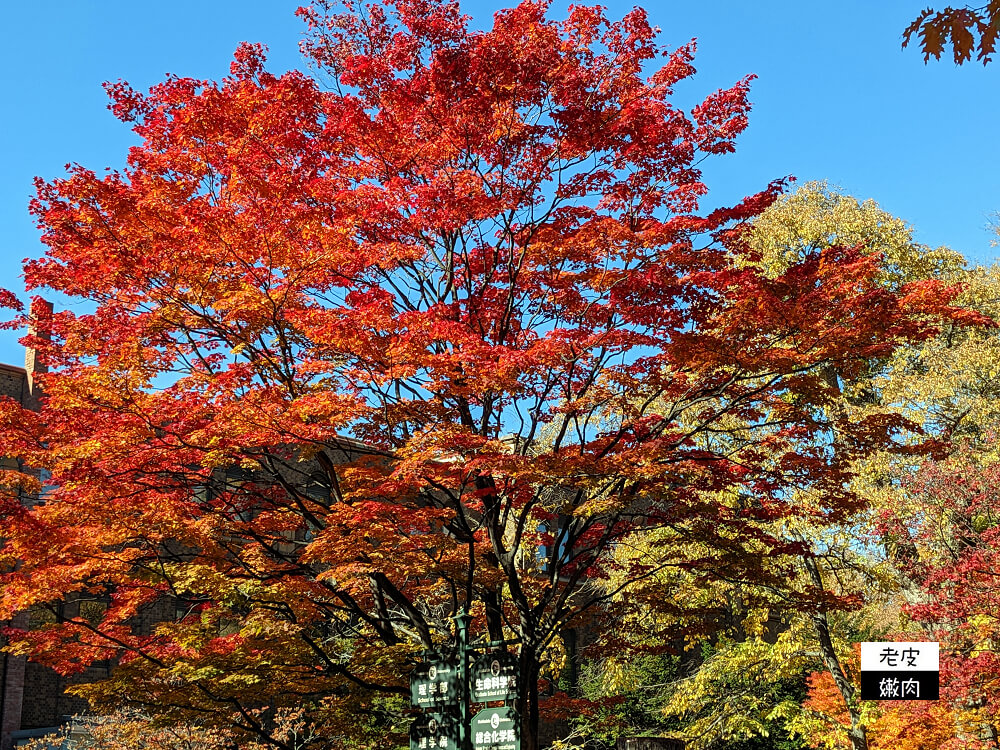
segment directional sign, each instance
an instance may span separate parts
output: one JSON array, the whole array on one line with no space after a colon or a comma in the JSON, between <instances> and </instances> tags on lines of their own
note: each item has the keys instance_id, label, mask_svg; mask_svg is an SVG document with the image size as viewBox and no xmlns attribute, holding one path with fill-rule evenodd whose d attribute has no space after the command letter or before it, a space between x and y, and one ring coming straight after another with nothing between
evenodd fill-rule
<instances>
[{"instance_id":1,"label":"directional sign","mask_svg":"<svg viewBox=\"0 0 1000 750\"><path fill-rule=\"evenodd\" d=\"M939 644L935 642L861 642L860 698L868 700L936 700L939 696Z\"/></svg>"},{"instance_id":2,"label":"directional sign","mask_svg":"<svg viewBox=\"0 0 1000 750\"><path fill-rule=\"evenodd\" d=\"M460 697L458 678L458 668L456 664L444 661L421 663L414 669L410 680L412 705L422 708L456 703Z\"/></svg>"},{"instance_id":3,"label":"directional sign","mask_svg":"<svg viewBox=\"0 0 1000 750\"><path fill-rule=\"evenodd\" d=\"M458 725L439 714L426 714L419 717L410 725L409 742L410 750L458 750L459 744L459 734Z\"/></svg>"},{"instance_id":4,"label":"directional sign","mask_svg":"<svg viewBox=\"0 0 1000 750\"><path fill-rule=\"evenodd\" d=\"M518 663L516 657L506 652L488 653L477 661L471 669L470 682L471 700L475 703L516 700L517 694L517 685Z\"/></svg>"},{"instance_id":5,"label":"directional sign","mask_svg":"<svg viewBox=\"0 0 1000 750\"><path fill-rule=\"evenodd\" d=\"M474 750L520 750L520 724L512 708L506 707L484 709L476 714L472 721L471 734L472 743Z\"/></svg>"}]
</instances>

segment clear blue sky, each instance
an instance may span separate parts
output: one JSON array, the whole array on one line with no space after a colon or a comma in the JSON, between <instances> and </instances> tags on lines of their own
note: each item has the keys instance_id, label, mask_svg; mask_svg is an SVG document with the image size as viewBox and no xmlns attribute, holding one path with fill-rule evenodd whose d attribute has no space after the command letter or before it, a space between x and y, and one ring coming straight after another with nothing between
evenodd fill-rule
<instances>
[{"instance_id":1,"label":"clear blue sky","mask_svg":"<svg viewBox=\"0 0 1000 750\"><path fill-rule=\"evenodd\" d=\"M1000 116L1000 60L987 68L971 63L959 69L948 61L924 65L916 49L900 50L900 32L928 0L844 0L832 3L803 0L715 0L711 2L647 2L652 23L662 28L661 42L673 46L698 38L697 76L678 92L690 102L751 72L759 75L750 95L754 105L750 127L740 140L737 153L706 164L711 204L730 203L780 177L794 174L799 180L826 179L859 198L871 198L915 227L917 240L931 245L948 244L976 262L991 262L997 251L986 228L991 213L1000 209L1000 180L996 134ZM55 0L49 3L9 3L5 8L0 58L2 102L0 106L0 222L4 228L0 256L0 285L23 295L20 260L41 253L38 233L26 211L34 176L57 177L69 161L98 170L120 166L134 135L107 111L101 82L120 78L144 89L168 73L214 80L226 75L231 54L240 41L264 42L270 49L270 69L278 72L303 65L296 48L304 27L293 14L299 2L280 0L176 0L170 3L140 3L117 0ZM23 357L14 333L0 334L0 362L20 363ZM477 1L462 4L477 26L487 26L497 5ZM610 16L619 18L633 2L608 2ZM550 15L562 18L567 3L555 0Z\"/></svg>"}]
</instances>

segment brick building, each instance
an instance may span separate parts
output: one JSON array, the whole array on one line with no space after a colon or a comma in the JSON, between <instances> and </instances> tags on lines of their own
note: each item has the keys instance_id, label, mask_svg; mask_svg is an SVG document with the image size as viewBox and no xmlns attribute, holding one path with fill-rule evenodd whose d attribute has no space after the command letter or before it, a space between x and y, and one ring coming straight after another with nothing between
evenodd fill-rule
<instances>
[{"instance_id":1,"label":"brick building","mask_svg":"<svg viewBox=\"0 0 1000 750\"><path fill-rule=\"evenodd\" d=\"M27 674L26 660L22 657L14 657L5 653L0 653L0 750L7 750L11 745L11 733L21 728L21 719L23 708L25 681ZM32 400L32 382L28 375L29 370L0 363L0 395L15 399L27 406ZM11 623L0 623L24 628L28 623L28 613L21 613ZM0 466L4 469L17 468L9 459L0 459Z\"/></svg>"},{"instance_id":2,"label":"brick building","mask_svg":"<svg viewBox=\"0 0 1000 750\"><path fill-rule=\"evenodd\" d=\"M25 730L53 727L61 723L65 716L82 711L87 707L85 702L64 694L68 681L49 669L26 661L25 657L19 657L0 652L0 750L10 750L18 734L26 734ZM0 396L12 398L27 408L37 408L38 393L35 375L43 369L36 360L34 349L26 350L25 368L0 363ZM40 623L39 615L24 611L9 622L0 624L21 628L29 628ZM20 469L14 460L0 458L0 469ZM84 675L81 679L95 679L96 675Z\"/></svg>"}]
</instances>

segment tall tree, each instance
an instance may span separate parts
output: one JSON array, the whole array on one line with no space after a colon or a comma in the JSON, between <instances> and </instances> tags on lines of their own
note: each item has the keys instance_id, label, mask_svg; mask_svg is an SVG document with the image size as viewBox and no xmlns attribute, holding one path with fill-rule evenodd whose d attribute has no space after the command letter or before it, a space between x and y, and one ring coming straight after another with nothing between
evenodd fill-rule
<instances>
[{"instance_id":1,"label":"tall tree","mask_svg":"<svg viewBox=\"0 0 1000 750\"><path fill-rule=\"evenodd\" d=\"M621 588L672 565L730 579L766 573L762 559L795 546L760 527L761 519L841 517L859 503L846 484L852 461L891 440L903 422L880 411L850 418L827 407L838 396L828 368L847 376L906 342L928 336L955 292L934 282L882 285L878 260L851 246L816 248L774 275L749 262L744 223L775 199L778 184L732 208L699 215L701 158L728 152L747 121L748 78L684 113L669 101L675 84L693 74L691 46L665 54L641 9L610 23L599 8L575 7L564 22L547 20L545 3L530 1L497 13L491 31L470 31L455 2L398 1L337 11L321 3L302 11L312 31L304 49L335 83L329 92L303 73L269 74L259 47L240 46L229 77L218 83L171 77L142 95L121 82L109 85L112 110L141 136L124 170L101 175L77 166L65 178L40 183L32 209L44 231L45 255L24 267L30 289L50 288L92 305L35 322L50 335L33 339L50 367L37 415L6 402L0 410L0 452L52 474L43 502L27 508L17 492L31 477L5 474L0 618L29 606L51 609L54 623L19 636L19 648L67 673L103 659L118 664L108 682L78 688L97 705L134 707L170 720L216 721L279 748L289 747L261 707L306 706L320 747L340 746L378 721L381 741L396 743L407 674L421 649L448 649L455 615L467 607L477 635L516 641L524 691L518 701L524 750L538 747L540 672L558 633L598 611L617 591L594 584L620 565L608 552L638 529L665 528L698 541L697 555L672 547L632 565ZM819 501L801 506L794 493L809 492Z\"/></svg>"},{"instance_id":2,"label":"tall tree","mask_svg":"<svg viewBox=\"0 0 1000 750\"><path fill-rule=\"evenodd\" d=\"M631 624L643 624L625 637L645 649L684 622L689 633L695 620L703 623L707 659L685 658L684 679L661 680L667 713L680 718L686 741L695 748L774 734L776 729L855 748L890 746L891 726L906 727L906 712L881 722L878 712L858 701L852 644L862 640L879 640L904 628L920 628L898 613L907 596L920 598L919 586L875 552L871 507L862 511L836 523L776 520L767 531L801 540L799 554L769 558L778 586L757 575L757 581L718 582L708 587L702 579L673 570L640 583L623 597L639 603ZM899 479L921 462L924 448L941 448L951 436L978 436L995 411L987 363L996 361L993 329L948 326L937 336L897 350L891 358L874 359L852 373L842 373L833 363L824 373L840 394L826 407L840 414L862 414L889 408L904 414L917 430L907 437L908 448L872 452L853 467L852 485L874 507L899 507ZM879 282L891 290L921 279L946 278L961 282L963 290L956 302L980 313L994 314L989 273L965 270L962 255L945 248L930 248L914 242L911 228L870 201L861 202L822 183L808 183L783 196L753 220L748 240L755 253L743 259L773 277L813 254L838 245L858 245L880 259ZM619 554L645 556L651 543L691 545L691 541L669 533L656 537L644 533ZM794 690L804 691L806 675L820 669L813 678L825 697L800 708ZM705 597L717 605L700 613L680 605ZM627 654L609 657L611 676L629 662ZM658 618L649 614L650 601L670 601ZM804 506L814 501L805 492L796 498ZM699 438L716 442L727 439L717 433ZM835 712L818 712L834 698Z\"/></svg>"},{"instance_id":3,"label":"tall tree","mask_svg":"<svg viewBox=\"0 0 1000 750\"><path fill-rule=\"evenodd\" d=\"M953 746L996 748L1000 739L998 688L1000 684L1000 662L995 651L999 636L995 612L1000 591L1000 578L997 574L1000 527L997 511L996 481L1000 475L1000 465L993 462L983 467L982 454L965 449L944 462L929 462L909 481L907 489L922 510L920 516L905 518L918 553L906 572L921 585L925 597L908 611L942 642L942 697L953 711L961 743L952 741Z\"/></svg>"}]
</instances>

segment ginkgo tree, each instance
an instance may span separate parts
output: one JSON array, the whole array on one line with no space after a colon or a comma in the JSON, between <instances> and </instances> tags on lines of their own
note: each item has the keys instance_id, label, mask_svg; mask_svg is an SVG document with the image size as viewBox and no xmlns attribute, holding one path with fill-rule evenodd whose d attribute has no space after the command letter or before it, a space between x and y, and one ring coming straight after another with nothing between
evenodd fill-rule
<instances>
[{"instance_id":1,"label":"ginkgo tree","mask_svg":"<svg viewBox=\"0 0 1000 750\"><path fill-rule=\"evenodd\" d=\"M399 743L405 728L406 678L422 651L449 652L457 614L469 610L476 638L515 641L523 690L517 701L523 750L539 746L539 677L558 634L588 618L613 616L603 604L645 577L670 567L729 580L768 575L762 559L796 548L760 521L840 518L861 503L847 485L853 460L891 442L904 421L876 409L856 419L826 407L839 396L828 369L846 376L933 332L938 319L973 320L949 305L956 291L931 280L885 287L878 259L858 247L834 245L803 254L776 275L761 271L744 226L779 194L778 182L732 208L700 212L702 158L731 151L747 123L749 78L712 94L688 113L671 103L674 87L694 73L692 45L665 52L641 9L612 23L599 8L574 7L564 21L548 20L546 3L529 1L495 15L489 31L473 31L455 2L399 0L381 5L315 5L300 11L311 31L303 47L331 88L298 71L272 76L259 46L240 46L228 77L218 82L171 77L143 94L120 82L108 85L112 111L140 136L123 169L101 175L82 167L39 185L33 207L47 248L23 268L29 289L55 291L88 304L37 318L31 343L49 368L38 413L0 404L0 452L51 476L42 502L24 502L39 487L33 471L3 475L0 618L29 607L50 609L54 623L12 636L14 648L67 674L103 659L115 664L108 681L73 688L99 708L135 709L167 723L193 717L279 748L290 747L273 724L274 711L302 707L316 748ZM673 546L624 570L615 545L638 530L668 529L697 541L697 553ZM806 506L794 501L796 491L822 499Z\"/></svg>"}]
</instances>

